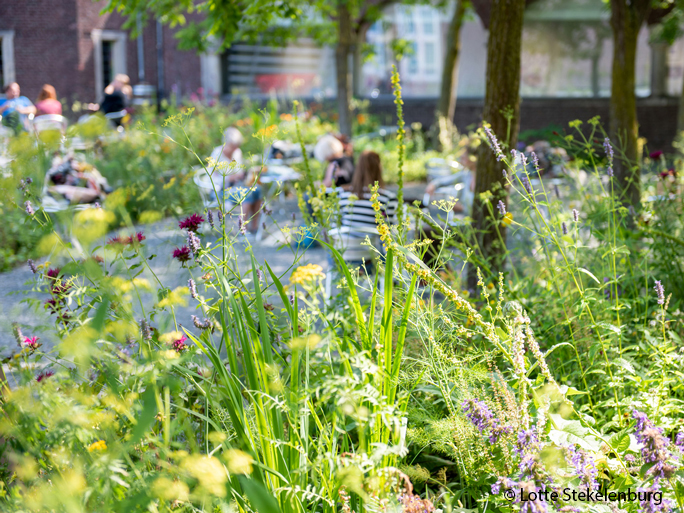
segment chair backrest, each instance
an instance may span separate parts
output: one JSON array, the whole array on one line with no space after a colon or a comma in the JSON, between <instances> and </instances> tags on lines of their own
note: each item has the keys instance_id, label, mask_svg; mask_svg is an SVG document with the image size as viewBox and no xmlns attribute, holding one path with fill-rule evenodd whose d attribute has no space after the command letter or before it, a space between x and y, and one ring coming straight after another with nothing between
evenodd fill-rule
<instances>
[{"instance_id":1,"label":"chair backrest","mask_svg":"<svg viewBox=\"0 0 684 513\"><path fill-rule=\"evenodd\" d=\"M125 110L121 110L123 111L112 112L105 114L105 118L109 120L118 120L122 119L127 115L127 111Z\"/></svg>"},{"instance_id":2,"label":"chair backrest","mask_svg":"<svg viewBox=\"0 0 684 513\"><path fill-rule=\"evenodd\" d=\"M58 131L65 135L68 122L64 116L53 114L48 115L43 115L35 117L32 122L33 128L36 134L46 131Z\"/></svg>"}]
</instances>

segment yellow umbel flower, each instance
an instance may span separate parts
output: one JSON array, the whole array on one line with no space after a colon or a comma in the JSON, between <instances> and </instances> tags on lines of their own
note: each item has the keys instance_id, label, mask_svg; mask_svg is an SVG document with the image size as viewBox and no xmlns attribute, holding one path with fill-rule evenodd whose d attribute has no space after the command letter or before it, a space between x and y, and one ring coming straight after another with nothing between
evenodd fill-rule
<instances>
[{"instance_id":1,"label":"yellow umbel flower","mask_svg":"<svg viewBox=\"0 0 684 513\"><path fill-rule=\"evenodd\" d=\"M314 264L307 264L307 265L298 267L292 274L290 278L290 283L297 284L304 284L312 281L318 278L322 278L326 275L322 271L322 267L318 265Z\"/></svg>"},{"instance_id":2,"label":"yellow umbel flower","mask_svg":"<svg viewBox=\"0 0 684 513\"><path fill-rule=\"evenodd\" d=\"M107 450L107 446L105 441L103 440L98 440L87 447L88 452L100 451L104 451Z\"/></svg>"}]
</instances>

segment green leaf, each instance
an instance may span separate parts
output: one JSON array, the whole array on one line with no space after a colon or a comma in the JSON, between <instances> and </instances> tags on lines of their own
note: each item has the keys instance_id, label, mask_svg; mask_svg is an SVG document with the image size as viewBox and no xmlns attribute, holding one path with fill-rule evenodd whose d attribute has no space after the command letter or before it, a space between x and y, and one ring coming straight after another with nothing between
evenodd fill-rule
<instances>
[{"instance_id":1,"label":"green leaf","mask_svg":"<svg viewBox=\"0 0 684 513\"><path fill-rule=\"evenodd\" d=\"M241 486L248 498L253 509L259 513L281 513L281 510L276 500L268 490L260 483L244 476L240 476L239 479Z\"/></svg>"},{"instance_id":2,"label":"green leaf","mask_svg":"<svg viewBox=\"0 0 684 513\"><path fill-rule=\"evenodd\" d=\"M134 444L141 439L154 420L157 413L157 406L154 389L152 386L148 386L147 390L143 393L142 397L143 409L132 432L129 442Z\"/></svg>"},{"instance_id":3,"label":"green leaf","mask_svg":"<svg viewBox=\"0 0 684 513\"><path fill-rule=\"evenodd\" d=\"M616 452L620 453L628 449L630 445L630 438L628 434L617 434L612 437L610 441L611 445Z\"/></svg>"},{"instance_id":4,"label":"green leaf","mask_svg":"<svg viewBox=\"0 0 684 513\"><path fill-rule=\"evenodd\" d=\"M578 267L578 271L582 272L586 274L594 280L597 284L601 285L600 281L589 271L587 269L581 268Z\"/></svg>"}]
</instances>

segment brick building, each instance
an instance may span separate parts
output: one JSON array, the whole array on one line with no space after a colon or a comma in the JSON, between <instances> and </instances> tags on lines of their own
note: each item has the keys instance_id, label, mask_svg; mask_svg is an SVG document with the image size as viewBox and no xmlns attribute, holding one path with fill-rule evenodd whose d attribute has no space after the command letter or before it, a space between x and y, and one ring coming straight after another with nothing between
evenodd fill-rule
<instances>
[{"instance_id":1,"label":"brick building","mask_svg":"<svg viewBox=\"0 0 684 513\"><path fill-rule=\"evenodd\" d=\"M185 96L202 86L202 59L196 53L178 50L172 29L152 23L145 27L141 38L131 39L129 32L122 27L124 20L118 13L99 14L106 2L94 2L90 0L22 0L0 2L0 80L4 85L15 80L19 83L25 96L34 101L44 83L52 84L56 88L59 98L71 101L99 101L103 89L116 73L128 74L132 84L147 83L161 86L167 94L172 91Z\"/></svg>"}]
</instances>

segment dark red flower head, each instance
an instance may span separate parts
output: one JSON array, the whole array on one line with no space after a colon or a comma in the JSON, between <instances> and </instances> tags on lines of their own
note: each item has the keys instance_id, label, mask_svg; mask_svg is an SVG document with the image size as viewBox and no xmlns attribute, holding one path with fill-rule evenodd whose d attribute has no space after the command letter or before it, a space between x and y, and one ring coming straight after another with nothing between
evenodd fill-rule
<instances>
[{"instance_id":1,"label":"dark red flower head","mask_svg":"<svg viewBox=\"0 0 684 513\"><path fill-rule=\"evenodd\" d=\"M54 279L58 277L59 275L60 269L58 268L50 268L47 272L47 277L50 278Z\"/></svg>"},{"instance_id":2,"label":"dark red flower head","mask_svg":"<svg viewBox=\"0 0 684 513\"><path fill-rule=\"evenodd\" d=\"M186 349L187 349L187 345L184 343L187 341L187 337L184 335L179 339L174 341L172 345L173 349L180 353Z\"/></svg>"},{"instance_id":3,"label":"dark red flower head","mask_svg":"<svg viewBox=\"0 0 684 513\"><path fill-rule=\"evenodd\" d=\"M173 253L173 257L181 262L186 262L190 260L191 256L190 250L187 246L183 246L180 248L176 248Z\"/></svg>"},{"instance_id":4,"label":"dark red flower head","mask_svg":"<svg viewBox=\"0 0 684 513\"><path fill-rule=\"evenodd\" d=\"M202 216L198 214L193 214L186 218L179 223L179 228L194 232L198 231L199 225L205 220Z\"/></svg>"},{"instance_id":5,"label":"dark red flower head","mask_svg":"<svg viewBox=\"0 0 684 513\"><path fill-rule=\"evenodd\" d=\"M658 151L654 151L649 154L651 155L649 155L651 159L656 160L660 159L663 154L663 152L659 150Z\"/></svg>"},{"instance_id":6,"label":"dark red flower head","mask_svg":"<svg viewBox=\"0 0 684 513\"><path fill-rule=\"evenodd\" d=\"M39 382L49 377L54 375L54 372L50 370L48 370L46 371L41 373L36 377L36 381Z\"/></svg>"}]
</instances>

